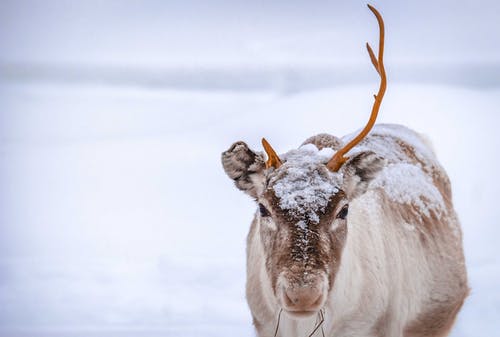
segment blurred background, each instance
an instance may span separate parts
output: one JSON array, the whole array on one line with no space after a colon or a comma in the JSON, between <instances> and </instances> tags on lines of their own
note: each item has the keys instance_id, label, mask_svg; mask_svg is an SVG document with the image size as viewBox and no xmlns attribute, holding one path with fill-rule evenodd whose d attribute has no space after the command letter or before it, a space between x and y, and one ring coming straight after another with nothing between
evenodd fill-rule
<instances>
[{"instance_id":1,"label":"blurred background","mask_svg":"<svg viewBox=\"0 0 500 337\"><path fill-rule=\"evenodd\" d=\"M233 186L222 170L219 154L240 139L258 151L261 137L266 136L279 153L298 146L306 138L321 131L341 136L360 128L366 122L379 81L364 47L366 40L376 49L378 38L377 22L363 1L62 1L0 1L0 336L254 336L244 294L245 272L245 238L256 205ZM499 210L496 199L500 184L496 178L500 140L496 126L500 121L500 2L493 0L393 1L372 1L383 15L386 23L386 67L390 81L378 122L402 123L429 136L452 181L454 201L463 225L465 250L472 290L451 336L492 336L498 334L500 313Z\"/></svg>"}]
</instances>

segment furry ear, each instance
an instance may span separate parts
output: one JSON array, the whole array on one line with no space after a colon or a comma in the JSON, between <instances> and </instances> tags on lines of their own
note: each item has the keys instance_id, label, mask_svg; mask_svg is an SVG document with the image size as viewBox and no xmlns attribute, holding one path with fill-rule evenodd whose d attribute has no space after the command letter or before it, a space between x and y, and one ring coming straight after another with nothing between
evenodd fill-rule
<instances>
[{"instance_id":1,"label":"furry ear","mask_svg":"<svg viewBox=\"0 0 500 337\"><path fill-rule=\"evenodd\" d=\"M343 188L349 200L351 200L366 192L369 183L375 178L377 174L386 164L386 160L370 150L366 152L362 152L357 154L352 157L343 165L342 170L344 177L344 184Z\"/></svg>"},{"instance_id":2,"label":"furry ear","mask_svg":"<svg viewBox=\"0 0 500 337\"><path fill-rule=\"evenodd\" d=\"M257 197L262 191L264 187L264 181L265 159L262 153L257 153L251 150L245 143L240 141L235 143L226 151L222 153L222 164L226 173L235 183L236 187L256 199Z\"/></svg>"}]
</instances>

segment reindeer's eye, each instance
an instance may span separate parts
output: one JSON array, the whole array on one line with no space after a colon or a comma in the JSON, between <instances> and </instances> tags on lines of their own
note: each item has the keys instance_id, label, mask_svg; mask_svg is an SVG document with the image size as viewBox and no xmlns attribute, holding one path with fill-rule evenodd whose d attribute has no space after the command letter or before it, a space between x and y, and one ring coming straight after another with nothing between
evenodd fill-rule
<instances>
[{"instance_id":1,"label":"reindeer's eye","mask_svg":"<svg viewBox=\"0 0 500 337\"><path fill-rule=\"evenodd\" d=\"M345 219L347 217L348 213L348 205L345 205L337 215L336 217L339 219Z\"/></svg>"},{"instance_id":2,"label":"reindeer's eye","mask_svg":"<svg viewBox=\"0 0 500 337\"><path fill-rule=\"evenodd\" d=\"M270 216L270 214L268 210L267 210L265 206L260 203L259 204L259 208L260 214L262 217L266 217Z\"/></svg>"}]
</instances>

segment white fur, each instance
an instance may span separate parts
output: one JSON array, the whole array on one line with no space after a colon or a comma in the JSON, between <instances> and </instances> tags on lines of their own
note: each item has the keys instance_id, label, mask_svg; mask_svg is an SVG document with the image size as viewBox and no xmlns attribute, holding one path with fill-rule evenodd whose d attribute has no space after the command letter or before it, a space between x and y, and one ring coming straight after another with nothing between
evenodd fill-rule
<instances>
[{"instance_id":1,"label":"white fur","mask_svg":"<svg viewBox=\"0 0 500 337\"><path fill-rule=\"evenodd\" d=\"M351 202L348 223L348 233L340 267L337 274L334 286L327 299L324 328L326 336L372 336L374 322L380 317L386 315L393 318L389 320L388 330L385 337L402 336L403 329L407 323L415 319L422 308L422 300L431 290L426 288L426 281L432 274L428 269L424 249L415 239L407 237L418 233L406 230L403 223L396 223L382 212L378 192L370 191ZM280 308L274 295L264 264L264 254L259 235L253 235L250 239L248 267L249 279L257 278L258 282L249 281L252 297L247 298L255 316L268 327L259 336L273 336ZM278 336L288 337L297 336L309 336L316 323L316 317L297 321L282 313ZM260 223L257 221L255 234L259 232ZM319 329L315 336L322 336Z\"/></svg>"}]
</instances>

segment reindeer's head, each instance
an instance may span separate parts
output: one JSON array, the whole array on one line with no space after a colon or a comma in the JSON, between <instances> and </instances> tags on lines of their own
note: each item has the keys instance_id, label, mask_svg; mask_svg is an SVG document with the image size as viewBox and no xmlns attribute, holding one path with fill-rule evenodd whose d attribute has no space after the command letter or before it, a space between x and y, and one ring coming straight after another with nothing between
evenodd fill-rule
<instances>
[{"instance_id":1,"label":"reindeer's head","mask_svg":"<svg viewBox=\"0 0 500 337\"><path fill-rule=\"evenodd\" d=\"M346 145L342 147L342 141L332 136L322 135L311 138L300 148L278 156L264 138L263 145L268 157L267 162L263 153L251 150L244 142L237 142L222 154L222 162L226 172L239 188L256 200L258 210L256 216L260 224L259 233L265 258L265 268L278 304L292 316L307 316L315 314L325 305L328 295L334 284L348 230L348 210L350 201L364 192L369 182L384 165L384 160L372 152L362 152L350 158L343 156L365 136L373 126L386 86L386 79L383 64L383 22L379 14L373 7L369 6L378 19L381 34L378 59L374 55L371 48L367 45L372 62L381 77L381 85L374 104L370 120L361 133Z\"/></svg>"}]
</instances>

